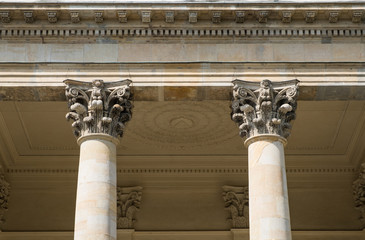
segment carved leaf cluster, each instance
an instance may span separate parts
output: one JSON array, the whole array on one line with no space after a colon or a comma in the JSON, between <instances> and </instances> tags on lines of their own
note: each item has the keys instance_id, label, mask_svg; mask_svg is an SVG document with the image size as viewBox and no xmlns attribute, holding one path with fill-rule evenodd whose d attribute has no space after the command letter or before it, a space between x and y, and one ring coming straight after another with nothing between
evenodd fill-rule
<instances>
[{"instance_id":1,"label":"carved leaf cluster","mask_svg":"<svg viewBox=\"0 0 365 240\"><path fill-rule=\"evenodd\" d=\"M236 80L234 82L232 107L232 120L236 122L239 126L239 133L241 137L246 137L248 138L260 134L276 134L286 138L290 135L291 126L290 122L295 119L295 111L297 107L296 99L298 94L298 81L294 80L288 81L288 87L273 88L273 83L269 80L263 80L257 90L251 90L245 87L243 81Z\"/></svg>"},{"instance_id":2,"label":"carved leaf cluster","mask_svg":"<svg viewBox=\"0 0 365 240\"><path fill-rule=\"evenodd\" d=\"M249 204L248 187L236 187L224 186L223 197L225 204L225 208L230 214L230 218L228 219L231 223L233 228L249 228Z\"/></svg>"},{"instance_id":3,"label":"carved leaf cluster","mask_svg":"<svg viewBox=\"0 0 365 240\"><path fill-rule=\"evenodd\" d=\"M117 192L117 228L120 229L130 229L134 228L134 222L136 221L135 216L136 212L140 209L141 199L142 196L141 187L125 188L118 187Z\"/></svg>"},{"instance_id":4,"label":"carved leaf cluster","mask_svg":"<svg viewBox=\"0 0 365 240\"><path fill-rule=\"evenodd\" d=\"M66 95L70 112L66 114L66 120L73 120L72 127L73 127L75 136L78 137L91 133L103 133L108 134L114 137L122 136L125 127L125 123L131 119L132 113L131 93L128 81L118 82L120 83L107 84L100 80L94 80L91 84L72 80L66 80Z\"/></svg>"},{"instance_id":5,"label":"carved leaf cluster","mask_svg":"<svg viewBox=\"0 0 365 240\"><path fill-rule=\"evenodd\" d=\"M4 175L0 176L0 222L1 224L5 222L4 214L8 209L9 200L10 194L10 184L6 181Z\"/></svg>"},{"instance_id":6,"label":"carved leaf cluster","mask_svg":"<svg viewBox=\"0 0 365 240\"><path fill-rule=\"evenodd\" d=\"M360 220L362 221L364 228L365 226L365 164L364 162L361 166L361 170L359 176L353 183L353 191L355 206L356 209L360 211Z\"/></svg>"}]
</instances>

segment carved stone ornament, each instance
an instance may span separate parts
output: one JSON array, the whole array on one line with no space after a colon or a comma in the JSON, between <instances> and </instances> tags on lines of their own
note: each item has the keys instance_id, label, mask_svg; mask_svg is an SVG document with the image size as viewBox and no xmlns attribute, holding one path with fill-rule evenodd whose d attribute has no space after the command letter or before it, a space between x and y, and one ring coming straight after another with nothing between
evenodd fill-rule
<instances>
[{"instance_id":1,"label":"carved stone ornament","mask_svg":"<svg viewBox=\"0 0 365 240\"><path fill-rule=\"evenodd\" d=\"M119 12L118 13L118 18L120 23L127 23L128 19L127 16L127 12L125 11L121 11Z\"/></svg>"},{"instance_id":2,"label":"carved stone ornament","mask_svg":"<svg viewBox=\"0 0 365 240\"><path fill-rule=\"evenodd\" d=\"M258 22L261 23L267 23L269 14L269 11L259 11L258 14Z\"/></svg>"},{"instance_id":3,"label":"carved stone ornament","mask_svg":"<svg viewBox=\"0 0 365 240\"><path fill-rule=\"evenodd\" d=\"M141 14L142 18L142 22L145 23L150 23L151 21L151 11L142 11Z\"/></svg>"},{"instance_id":4,"label":"carved stone ornament","mask_svg":"<svg viewBox=\"0 0 365 240\"><path fill-rule=\"evenodd\" d=\"M221 16L222 12L220 11L213 11L212 14L212 22L215 23L220 23L221 21Z\"/></svg>"},{"instance_id":5,"label":"carved stone ornament","mask_svg":"<svg viewBox=\"0 0 365 240\"><path fill-rule=\"evenodd\" d=\"M5 222L5 218L4 217L5 213L8 209L8 205L10 193L10 185L5 179L4 175L1 175L0 178L0 226Z\"/></svg>"},{"instance_id":6,"label":"carved stone ornament","mask_svg":"<svg viewBox=\"0 0 365 240\"><path fill-rule=\"evenodd\" d=\"M363 15L363 12L361 11L354 11L352 15L352 22L355 23L360 23L362 19Z\"/></svg>"},{"instance_id":7,"label":"carved stone ornament","mask_svg":"<svg viewBox=\"0 0 365 240\"><path fill-rule=\"evenodd\" d=\"M291 11L283 11L282 14L282 22L285 23L291 23L292 19L293 12Z\"/></svg>"},{"instance_id":8,"label":"carved stone ornament","mask_svg":"<svg viewBox=\"0 0 365 240\"><path fill-rule=\"evenodd\" d=\"M66 85L66 96L70 112L66 114L66 120L73 120L72 126L76 137L84 136L90 133L101 133L108 134L114 137L122 136L125 125L125 123L131 119L132 109L130 88L129 85L132 81L128 80L106 83L101 80L94 80L92 83L73 80L67 80L63 81Z\"/></svg>"},{"instance_id":9,"label":"carved stone ornament","mask_svg":"<svg viewBox=\"0 0 365 240\"><path fill-rule=\"evenodd\" d=\"M57 12L47 12L48 20L50 23L56 23L57 21Z\"/></svg>"},{"instance_id":10,"label":"carved stone ornament","mask_svg":"<svg viewBox=\"0 0 365 240\"><path fill-rule=\"evenodd\" d=\"M11 19L10 17L10 13L8 12L0 12L1 22L4 23L10 23Z\"/></svg>"},{"instance_id":11,"label":"carved stone ornament","mask_svg":"<svg viewBox=\"0 0 365 240\"><path fill-rule=\"evenodd\" d=\"M173 23L174 21L174 11L166 11L165 14L165 22L168 23Z\"/></svg>"},{"instance_id":12,"label":"carved stone ornament","mask_svg":"<svg viewBox=\"0 0 365 240\"><path fill-rule=\"evenodd\" d=\"M134 227L134 222L136 221L135 216L136 210L137 212L140 208L142 194L141 189L142 191L142 187L138 186L134 187L128 187L124 188L120 187L117 188L117 228L120 229L133 229Z\"/></svg>"},{"instance_id":13,"label":"carved stone ornament","mask_svg":"<svg viewBox=\"0 0 365 240\"><path fill-rule=\"evenodd\" d=\"M261 134L272 134L279 135L286 138L290 135L291 126L290 122L295 119L295 111L297 107L298 86L299 80L293 80L278 82L272 82L269 80L264 80L259 83L239 80L233 80L233 101L231 106L232 110L232 120L236 122L239 126L239 133L241 137L247 137L247 138Z\"/></svg>"},{"instance_id":14,"label":"carved stone ornament","mask_svg":"<svg viewBox=\"0 0 365 240\"><path fill-rule=\"evenodd\" d=\"M33 11L25 11L24 14L24 18L26 23L32 23L34 22L34 18Z\"/></svg>"},{"instance_id":15,"label":"carved stone ornament","mask_svg":"<svg viewBox=\"0 0 365 240\"><path fill-rule=\"evenodd\" d=\"M307 11L305 14L305 21L308 23L314 23L316 19L316 12L312 11Z\"/></svg>"},{"instance_id":16,"label":"carved stone ornament","mask_svg":"<svg viewBox=\"0 0 365 240\"><path fill-rule=\"evenodd\" d=\"M96 23L103 23L104 19L103 18L103 12L99 11L98 12L94 12L95 20Z\"/></svg>"},{"instance_id":17,"label":"carved stone ornament","mask_svg":"<svg viewBox=\"0 0 365 240\"><path fill-rule=\"evenodd\" d=\"M225 202L225 209L230 212L230 218L228 219L232 224L232 228L249 228L249 198L248 187L239 187L227 186L223 186L223 198Z\"/></svg>"},{"instance_id":18,"label":"carved stone ornament","mask_svg":"<svg viewBox=\"0 0 365 240\"><path fill-rule=\"evenodd\" d=\"M235 22L238 23L243 23L245 20L245 12L243 11L236 11L235 14Z\"/></svg>"},{"instance_id":19,"label":"carved stone ornament","mask_svg":"<svg viewBox=\"0 0 365 240\"><path fill-rule=\"evenodd\" d=\"M195 12L189 12L189 23L196 23L198 20L198 13L194 11Z\"/></svg>"},{"instance_id":20,"label":"carved stone ornament","mask_svg":"<svg viewBox=\"0 0 365 240\"><path fill-rule=\"evenodd\" d=\"M80 22L79 12L70 12L71 21L72 23L76 23Z\"/></svg>"},{"instance_id":21,"label":"carved stone ornament","mask_svg":"<svg viewBox=\"0 0 365 240\"><path fill-rule=\"evenodd\" d=\"M339 19L339 12L329 12L329 22L332 23L337 23Z\"/></svg>"},{"instance_id":22,"label":"carved stone ornament","mask_svg":"<svg viewBox=\"0 0 365 240\"><path fill-rule=\"evenodd\" d=\"M365 226L365 164L364 162L361 166L359 177L353 182L353 191L355 204L355 208L360 211L360 220L362 221L363 225L364 228Z\"/></svg>"}]
</instances>

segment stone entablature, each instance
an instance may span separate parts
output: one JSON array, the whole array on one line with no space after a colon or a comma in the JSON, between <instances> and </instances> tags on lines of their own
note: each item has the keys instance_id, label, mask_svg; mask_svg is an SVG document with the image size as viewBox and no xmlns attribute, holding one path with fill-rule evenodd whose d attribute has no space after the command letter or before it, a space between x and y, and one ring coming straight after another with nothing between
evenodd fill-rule
<instances>
[{"instance_id":1,"label":"stone entablature","mask_svg":"<svg viewBox=\"0 0 365 240\"><path fill-rule=\"evenodd\" d=\"M365 6L359 1L347 2L335 1L331 4L327 3L310 2L304 3L287 2L283 3L279 2L274 3L259 1L254 2L218 1L201 2L191 1L153 1L154 6L151 9L151 2L141 1L106 2L86 1L81 2L63 1L57 1L57 3L50 1L25 2L20 1L16 5L10 1L2 1L2 5L0 8L0 19L3 24L19 24L23 23L32 24L43 23L56 24L60 23L73 24L92 22L99 24L119 24L122 26L129 23L147 25L154 22L164 22L168 25L189 23L193 25L197 23L211 23L215 24L228 23L236 23L240 26L249 22L253 22L262 24L279 22L285 24L293 23L297 24L314 23L318 21L330 23L345 22L361 23L364 18Z\"/></svg>"},{"instance_id":2,"label":"stone entablature","mask_svg":"<svg viewBox=\"0 0 365 240\"><path fill-rule=\"evenodd\" d=\"M365 16L365 6L358 2L347 3L335 2L331 4L310 3L298 5L294 3L267 3L259 2L239 3L211 1L208 9L205 3L180 1L164 2L155 1L152 9L150 3L131 1L121 3L109 2L98 3L94 1L77 3L68 1L61 2L56 5L46 1L32 5L20 2L15 6L5 1L0 7L0 36L4 39L17 39L17 41L42 38L42 42L57 38L81 41L80 39L84 39L90 42L90 38L108 37L114 40L124 37L149 38L149 37L178 38L182 37L196 41L202 38L257 38L286 38L361 37L365 36L364 22Z\"/></svg>"}]
</instances>

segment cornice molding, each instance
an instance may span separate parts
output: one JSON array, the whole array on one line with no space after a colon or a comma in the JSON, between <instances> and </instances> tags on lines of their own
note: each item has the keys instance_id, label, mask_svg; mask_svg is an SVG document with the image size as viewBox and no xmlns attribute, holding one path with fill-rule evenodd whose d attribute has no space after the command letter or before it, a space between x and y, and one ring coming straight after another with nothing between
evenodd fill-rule
<instances>
[{"instance_id":1,"label":"cornice molding","mask_svg":"<svg viewBox=\"0 0 365 240\"><path fill-rule=\"evenodd\" d=\"M197 25L204 23L212 25L227 24L234 24L238 28L245 27L247 23L256 23L262 26L275 23L279 23L286 26L301 24L311 25L319 22L334 25L340 23L344 23L357 26L363 22L365 15L365 5L359 2L345 3L338 2L334 3L313 3L309 4L296 2L283 4L258 2L256 3L236 3L223 1L219 2L199 3L185 2L160 2L146 3L127 2L99 3L94 1L77 3L57 1L57 3L43 2L29 3L11 1L13 2L3 2L0 8L0 22L6 27L9 25L39 25L43 26L52 25L56 26L64 24L76 26L80 26L84 23L90 24L103 25L118 24L122 27L126 25L140 25L147 27L154 23L165 23L165 27L180 25L190 26L194 28Z\"/></svg>"}]
</instances>

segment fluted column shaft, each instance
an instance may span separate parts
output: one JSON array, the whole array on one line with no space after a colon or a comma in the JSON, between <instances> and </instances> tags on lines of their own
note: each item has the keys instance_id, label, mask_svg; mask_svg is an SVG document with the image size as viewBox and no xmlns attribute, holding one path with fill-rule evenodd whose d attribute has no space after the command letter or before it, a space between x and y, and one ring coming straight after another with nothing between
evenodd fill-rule
<instances>
[{"instance_id":1,"label":"fluted column shaft","mask_svg":"<svg viewBox=\"0 0 365 240\"><path fill-rule=\"evenodd\" d=\"M291 240L291 231L289 209L288 195L285 166L284 149L285 139L277 135L262 135L249 138L246 142L248 149L249 173L249 202L250 206L249 210L250 222L250 239L255 240Z\"/></svg>"},{"instance_id":2,"label":"fluted column shaft","mask_svg":"<svg viewBox=\"0 0 365 240\"><path fill-rule=\"evenodd\" d=\"M105 134L92 134L81 138L77 141L80 145L80 155L78 179L76 203L75 226L75 234L74 239L81 240L87 239L94 240L103 240L101 239L115 240L117 227L116 218L116 149L117 139Z\"/></svg>"}]
</instances>

